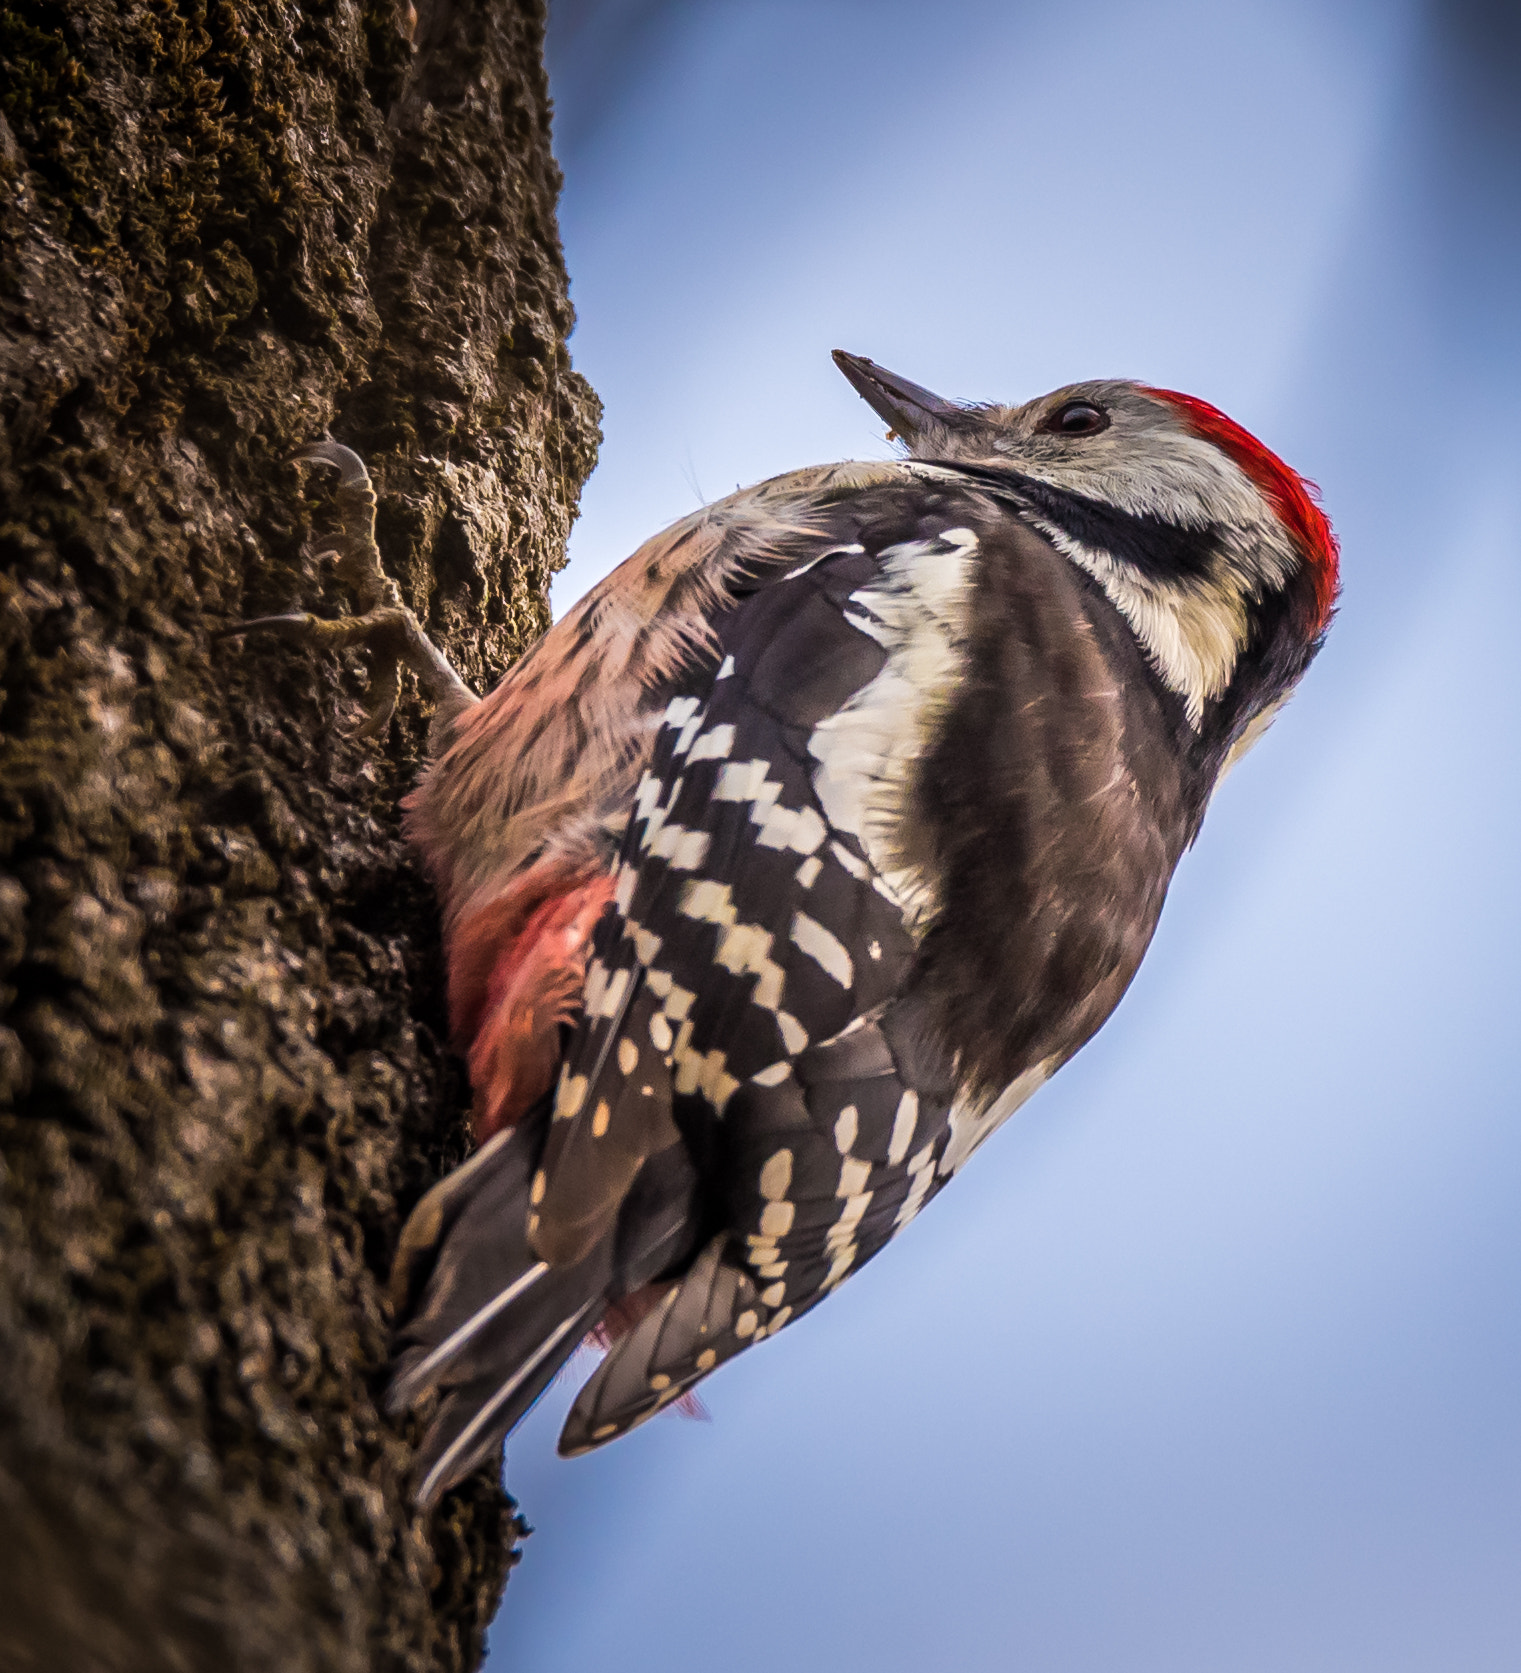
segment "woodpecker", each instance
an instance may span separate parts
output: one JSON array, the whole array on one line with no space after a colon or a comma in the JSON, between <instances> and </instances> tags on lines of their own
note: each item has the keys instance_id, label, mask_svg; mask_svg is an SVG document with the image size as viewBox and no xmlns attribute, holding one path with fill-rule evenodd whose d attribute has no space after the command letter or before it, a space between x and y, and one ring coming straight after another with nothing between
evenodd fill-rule
<instances>
[{"instance_id":1,"label":"woodpecker","mask_svg":"<svg viewBox=\"0 0 1521 1673\"><path fill-rule=\"evenodd\" d=\"M649 541L553 626L484 700L475 701L385 579L373 538L374 493L358 456L327 441L302 456L339 469L344 528L336 550L364 611L335 622L298 615L242 624L330 644L369 641L382 661L369 733L385 724L406 662L437 702L433 758L406 804L407 829L435 883L444 913L451 1028L470 1071L478 1149L422 1199L403 1230L392 1283L397 1326L388 1405L427 1410L415 1491L424 1507L491 1455L584 1339L609 1350L572 1405L559 1445L570 1456L610 1441L686 1394L713 1369L807 1313L907 1225L989 1136L1102 1026L1140 966L1172 876L1223 774L1266 729L1320 648L1338 596L1338 546L1312 487L1240 426L1202 399L1123 380L1080 382L1019 406L952 403L855 355L835 353L841 371L904 445L903 458L805 468L710 504Z\"/></svg>"}]
</instances>

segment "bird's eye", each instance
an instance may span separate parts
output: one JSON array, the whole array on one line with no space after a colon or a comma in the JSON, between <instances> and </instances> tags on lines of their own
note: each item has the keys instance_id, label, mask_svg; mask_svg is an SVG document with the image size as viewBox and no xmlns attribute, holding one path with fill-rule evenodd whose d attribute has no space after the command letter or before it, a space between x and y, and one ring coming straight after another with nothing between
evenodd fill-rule
<instances>
[{"instance_id":1,"label":"bird's eye","mask_svg":"<svg viewBox=\"0 0 1521 1673\"><path fill-rule=\"evenodd\" d=\"M1052 433L1075 436L1096 434L1109 426L1109 416L1103 409L1090 402L1081 400L1068 402L1054 412L1041 427Z\"/></svg>"}]
</instances>

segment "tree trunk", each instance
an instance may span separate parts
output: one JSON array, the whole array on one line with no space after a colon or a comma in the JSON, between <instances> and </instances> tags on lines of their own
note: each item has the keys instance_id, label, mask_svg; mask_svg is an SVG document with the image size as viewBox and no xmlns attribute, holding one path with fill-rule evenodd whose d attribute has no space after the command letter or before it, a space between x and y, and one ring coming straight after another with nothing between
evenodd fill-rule
<instances>
[{"instance_id":1,"label":"tree trunk","mask_svg":"<svg viewBox=\"0 0 1521 1673\"><path fill-rule=\"evenodd\" d=\"M474 1668L522 1525L489 1471L420 1523L403 1498L410 1447L375 1404L388 1330L383 1281L401 1218L423 1189L464 1154L467 1087L446 1049L435 904L400 839L397 808L425 747L426 717L413 693L376 743L349 742L365 659L212 637L234 619L293 608L344 609L307 545L331 525L330 492L281 461L326 431L365 455L377 483L381 550L407 601L480 691L547 625L546 589L596 450L598 407L563 346L572 320L558 239L539 0L211 0L5 0L0 7L0 411L0 1008L0 1667L52 1673Z\"/></svg>"}]
</instances>

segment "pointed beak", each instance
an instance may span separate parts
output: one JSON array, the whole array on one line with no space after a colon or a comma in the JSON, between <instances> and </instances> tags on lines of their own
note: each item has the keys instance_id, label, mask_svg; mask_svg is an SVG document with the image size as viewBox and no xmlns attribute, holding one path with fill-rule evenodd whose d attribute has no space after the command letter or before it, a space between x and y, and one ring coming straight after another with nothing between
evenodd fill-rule
<instances>
[{"instance_id":1,"label":"pointed beak","mask_svg":"<svg viewBox=\"0 0 1521 1673\"><path fill-rule=\"evenodd\" d=\"M833 356L835 363L854 388L898 436L911 443L930 421L943 425L954 425L965 417L964 410L956 404L945 400L919 385L877 366L869 359L835 349Z\"/></svg>"}]
</instances>

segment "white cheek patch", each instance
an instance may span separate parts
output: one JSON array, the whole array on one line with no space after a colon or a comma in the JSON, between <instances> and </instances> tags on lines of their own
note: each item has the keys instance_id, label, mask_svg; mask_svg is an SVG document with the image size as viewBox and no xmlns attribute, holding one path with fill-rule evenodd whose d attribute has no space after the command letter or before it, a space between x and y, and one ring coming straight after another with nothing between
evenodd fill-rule
<instances>
[{"instance_id":1,"label":"white cheek patch","mask_svg":"<svg viewBox=\"0 0 1521 1673\"><path fill-rule=\"evenodd\" d=\"M1286 583L1301 561L1276 515L1244 471L1207 440L1170 428L1106 447L1102 436L1085 461L1015 461L1032 479L1110 507L1132 517L1154 520L1216 542L1205 575L1150 576L1102 548L1083 543L1028 504L1024 517L1072 562L1095 579L1124 618L1164 682L1182 698L1190 725L1200 727L1206 704L1225 694L1251 632L1251 604Z\"/></svg>"},{"instance_id":2,"label":"white cheek patch","mask_svg":"<svg viewBox=\"0 0 1521 1673\"><path fill-rule=\"evenodd\" d=\"M1104 551L1086 546L1046 520L1032 517L1031 521L1066 557L1095 578L1129 625L1164 681L1183 698L1188 719L1195 730L1202 723L1204 704L1226 691L1249 633L1248 589L1229 571L1206 578L1186 577L1164 585L1140 574Z\"/></svg>"},{"instance_id":3,"label":"white cheek patch","mask_svg":"<svg viewBox=\"0 0 1521 1673\"><path fill-rule=\"evenodd\" d=\"M1188 722L1197 730L1201 726L1205 704L1222 696L1230 684L1251 631L1250 606L1265 593L1285 584L1298 562L1287 539L1272 521L1245 528L1225 527L1207 575L1161 580L1142 574L1106 551L1081 543L1049 520L1030 514L1029 521L1068 559L1093 577L1126 620L1164 682L1183 699Z\"/></svg>"}]
</instances>

